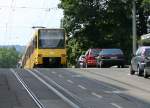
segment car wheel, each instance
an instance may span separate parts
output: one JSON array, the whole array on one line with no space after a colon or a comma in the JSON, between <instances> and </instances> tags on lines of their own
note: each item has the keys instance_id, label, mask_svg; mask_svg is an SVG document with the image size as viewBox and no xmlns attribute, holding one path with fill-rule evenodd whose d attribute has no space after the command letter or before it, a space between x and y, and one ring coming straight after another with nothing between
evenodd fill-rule
<instances>
[{"instance_id":1,"label":"car wheel","mask_svg":"<svg viewBox=\"0 0 150 108\"><path fill-rule=\"evenodd\" d=\"M130 67L130 74L133 75L135 74L135 72L132 67L132 64Z\"/></svg>"},{"instance_id":2,"label":"car wheel","mask_svg":"<svg viewBox=\"0 0 150 108\"><path fill-rule=\"evenodd\" d=\"M79 64L79 68L83 68L84 66L82 65L84 65L81 61Z\"/></svg>"},{"instance_id":3,"label":"car wheel","mask_svg":"<svg viewBox=\"0 0 150 108\"><path fill-rule=\"evenodd\" d=\"M124 68L126 66L122 65L121 64L121 68Z\"/></svg>"},{"instance_id":4,"label":"car wheel","mask_svg":"<svg viewBox=\"0 0 150 108\"><path fill-rule=\"evenodd\" d=\"M122 66L119 65L116 67L120 68Z\"/></svg>"},{"instance_id":5,"label":"car wheel","mask_svg":"<svg viewBox=\"0 0 150 108\"><path fill-rule=\"evenodd\" d=\"M146 69L144 69L144 78L148 78L149 77L147 73Z\"/></svg>"},{"instance_id":6,"label":"car wheel","mask_svg":"<svg viewBox=\"0 0 150 108\"><path fill-rule=\"evenodd\" d=\"M138 71L137 72L138 74L136 75L141 76L143 75L143 70L139 68L141 67L139 66L138 66Z\"/></svg>"},{"instance_id":7,"label":"car wheel","mask_svg":"<svg viewBox=\"0 0 150 108\"><path fill-rule=\"evenodd\" d=\"M79 68L83 68L83 65L80 65Z\"/></svg>"}]
</instances>

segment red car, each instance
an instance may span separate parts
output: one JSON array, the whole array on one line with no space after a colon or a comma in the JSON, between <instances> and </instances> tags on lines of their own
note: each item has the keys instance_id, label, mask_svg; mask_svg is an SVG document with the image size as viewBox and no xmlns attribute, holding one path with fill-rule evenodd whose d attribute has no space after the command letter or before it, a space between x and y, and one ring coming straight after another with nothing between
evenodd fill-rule
<instances>
[{"instance_id":1,"label":"red car","mask_svg":"<svg viewBox=\"0 0 150 108\"><path fill-rule=\"evenodd\" d=\"M96 57L98 57L99 53L101 50L100 48L90 48L90 50L89 48L85 54L83 64L84 62L84 66L85 68L90 67L96 67L96 63L97 65L96 61Z\"/></svg>"}]
</instances>

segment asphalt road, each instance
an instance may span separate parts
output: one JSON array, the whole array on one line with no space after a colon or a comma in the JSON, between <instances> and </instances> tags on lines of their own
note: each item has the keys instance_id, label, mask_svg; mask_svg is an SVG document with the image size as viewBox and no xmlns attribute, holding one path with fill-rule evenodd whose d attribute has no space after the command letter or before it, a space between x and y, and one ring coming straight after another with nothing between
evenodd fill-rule
<instances>
[{"instance_id":1,"label":"asphalt road","mask_svg":"<svg viewBox=\"0 0 150 108\"><path fill-rule=\"evenodd\" d=\"M135 75L129 75L129 69L127 68L122 69L117 68L101 69L93 69L95 68L87 69L59 69L52 68L50 69L36 69L32 70L16 69L0 69L0 98L0 108L38 108L38 106L28 93L15 75L15 73L20 77L27 86L29 90L33 92L34 96L43 104L44 108L150 108L150 79L144 79L143 77L139 77Z\"/></svg>"},{"instance_id":2,"label":"asphalt road","mask_svg":"<svg viewBox=\"0 0 150 108\"><path fill-rule=\"evenodd\" d=\"M0 69L0 108L38 108L31 98L29 97L27 92L23 89L22 85L21 85L10 71L9 69Z\"/></svg>"}]
</instances>

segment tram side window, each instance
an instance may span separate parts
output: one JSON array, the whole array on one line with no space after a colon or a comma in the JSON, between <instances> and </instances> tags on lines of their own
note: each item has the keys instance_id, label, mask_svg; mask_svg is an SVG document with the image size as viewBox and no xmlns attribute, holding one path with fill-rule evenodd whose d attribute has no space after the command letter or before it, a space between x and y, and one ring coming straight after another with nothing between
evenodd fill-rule
<instances>
[{"instance_id":1,"label":"tram side window","mask_svg":"<svg viewBox=\"0 0 150 108\"><path fill-rule=\"evenodd\" d=\"M27 53L26 51L25 58L25 63L26 63L28 58L27 57Z\"/></svg>"},{"instance_id":2,"label":"tram side window","mask_svg":"<svg viewBox=\"0 0 150 108\"><path fill-rule=\"evenodd\" d=\"M29 59L32 54L34 50L33 44L32 43L34 42L32 42L29 47L29 53L28 51L29 56L28 54L29 57Z\"/></svg>"},{"instance_id":3,"label":"tram side window","mask_svg":"<svg viewBox=\"0 0 150 108\"><path fill-rule=\"evenodd\" d=\"M37 48L37 36L35 36L35 38L33 40L33 48Z\"/></svg>"},{"instance_id":4,"label":"tram side window","mask_svg":"<svg viewBox=\"0 0 150 108\"><path fill-rule=\"evenodd\" d=\"M24 66L29 58L29 51L30 53L29 49L30 51L30 46L29 46L26 51L25 56L24 54L23 65Z\"/></svg>"},{"instance_id":5,"label":"tram side window","mask_svg":"<svg viewBox=\"0 0 150 108\"><path fill-rule=\"evenodd\" d=\"M30 44L29 48L29 52L28 55L30 59L31 51L32 46Z\"/></svg>"},{"instance_id":6,"label":"tram side window","mask_svg":"<svg viewBox=\"0 0 150 108\"><path fill-rule=\"evenodd\" d=\"M30 50L30 57L32 53L33 53L34 49L34 39L33 39L29 47L31 48L29 48Z\"/></svg>"},{"instance_id":7,"label":"tram side window","mask_svg":"<svg viewBox=\"0 0 150 108\"><path fill-rule=\"evenodd\" d=\"M30 55L30 45L27 50L27 59L29 59Z\"/></svg>"}]
</instances>

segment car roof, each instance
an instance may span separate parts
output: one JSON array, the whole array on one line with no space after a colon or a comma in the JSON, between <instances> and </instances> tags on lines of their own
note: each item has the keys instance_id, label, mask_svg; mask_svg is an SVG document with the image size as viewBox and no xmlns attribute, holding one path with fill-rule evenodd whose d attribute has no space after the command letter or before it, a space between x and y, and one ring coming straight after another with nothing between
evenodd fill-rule
<instances>
[{"instance_id":1,"label":"car roof","mask_svg":"<svg viewBox=\"0 0 150 108\"><path fill-rule=\"evenodd\" d=\"M90 48L86 51L98 50L101 50L101 48Z\"/></svg>"},{"instance_id":2,"label":"car roof","mask_svg":"<svg viewBox=\"0 0 150 108\"><path fill-rule=\"evenodd\" d=\"M142 47L138 47L143 49L150 48L150 46L140 46Z\"/></svg>"},{"instance_id":3,"label":"car roof","mask_svg":"<svg viewBox=\"0 0 150 108\"><path fill-rule=\"evenodd\" d=\"M94 50L97 49L98 50L102 48L90 48L91 50L94 49Z\"/></svg>"},{"instance_id":4,"label":"car roof","mask_svg":"<svg viewBox=\"0 0 150 108\"><path fill-rule=\"evenodd\" d=\"M101 50L114 50L112 49L117 50L115 49L120 50L122 49L119 48L104 48Z\"/></svg>"}]
</instances>

